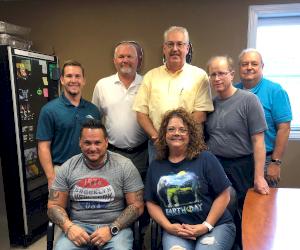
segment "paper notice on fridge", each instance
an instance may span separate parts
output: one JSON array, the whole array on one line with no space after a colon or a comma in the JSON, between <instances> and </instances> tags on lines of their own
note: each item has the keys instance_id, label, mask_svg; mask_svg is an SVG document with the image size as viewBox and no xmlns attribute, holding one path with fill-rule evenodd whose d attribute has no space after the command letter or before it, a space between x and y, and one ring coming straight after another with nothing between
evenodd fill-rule
<instances>
[{"instance_id":1,"label":"paper notice on fridge","mask_svg":"<svg viewBox=\"0 0 300 250\"><path fill-rule=\"evenodd\" d=\"M47 98L48 96L48 88L43 88L43 96Z\"/></svg>"},{"instance_id":2,"label":"paper notice on fridge","mask_svg":"<svg viewBox=\"0 0 300 250\"><path fill-rule=\"evenodd\" d=\"M47 62L43 60L39 60L39 65L43 66L42 67L42 72L43 74L47 74Z\"/></svg>"},{"instance_id":3,"label":"paper notice on fridge","mask_svg":"<svg viewBox=\"0 0 300 250\"><path fill-rule=\"evenodd\" d=\"M47 77L42 77L43 83L45 86L48 86L48 81Z\"/></svg>"}]
</instances>

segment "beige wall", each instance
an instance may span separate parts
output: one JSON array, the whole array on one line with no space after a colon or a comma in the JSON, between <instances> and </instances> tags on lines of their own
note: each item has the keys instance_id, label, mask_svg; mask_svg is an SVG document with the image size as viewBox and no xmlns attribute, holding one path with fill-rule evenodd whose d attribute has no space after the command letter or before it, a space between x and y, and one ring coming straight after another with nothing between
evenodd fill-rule
<instances>
[{"instance_id":1,"label":"beige wall","mask_svg":"<svg viewBox=\"0 0 300 250\"><path fill-rule=\"evenodd\" d=\"M87 99L91 98L94 85L98 79L113 73L112 57L114 44L122 40L137 40L144 49L144 61L142 69L142 73L161 64L161 47L163 30L172 25L178 25L187 27L194 50L192 63L200 67L205 67L206 61L212 56L218 54L227 54L236 59L239 53L247 44L248 6L254 4L263 4L294 3L298 1L277 0L279 1L257 0L229 0L225 1L215 0L156 0L146 1L131 0L123 1L119 0L83 1L76 0L70 1L20 1L0 2L0 20L33 28L30 37L34 44L33 49L45 53L55 53L61 61L68 59L76 59L83 63L87 72L87 85L84 91L84 95ZM300 168L297 168L296 155L300 142L291 141L284 160L281 185L287 187L300 187Z\"/></svg>"}]
</instances>

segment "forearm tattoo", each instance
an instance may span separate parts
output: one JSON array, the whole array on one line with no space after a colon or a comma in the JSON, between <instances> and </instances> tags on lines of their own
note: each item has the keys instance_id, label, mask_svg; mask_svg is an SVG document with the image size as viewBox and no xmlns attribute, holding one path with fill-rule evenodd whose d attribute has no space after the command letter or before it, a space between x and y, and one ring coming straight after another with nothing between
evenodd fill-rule
<instances>
[{"instance_id":1,"label":"forearm tattoo","mask_svg":"<svg viewBox=\"0 0 300 250\"><path fill-rule=\"evenodd\" d=\"M143 198L144 192L143 190L140 190L136 192L136 200L139 202L143 202Z\"/></svg>"},{"instance_id":2,"label":"forearm tattoo","mask_svg":"<svg viewBox=\"0 0 300 250\"><path fill-rule=\"evenodd\" d=\"M60 206L56 205L54 205L49 208L47 213L50 220L54 223L60 226L61 227L65 222L67 218L68 220L68 216L64 208ZM53 201L54 201L58 200L59 196L59 192L52 189L50 189L49 192L48 200Z\"/></svg>"},{"instance_id":3,"label":"forearm tattoo","mask_svg":"<svg viewBox=\"0 0 300 250\"><path fill-rule=\"evenodd\" d=\"M58 206L53 206L49 208L48 209L48 213L47 211L48 216L52 222L60 226L60 227L65 223L68 218L68 216L66 212L62 207Z\"/></svg>"},{"instance_id":4,"label":"forearm tattoo","mask_svg":"<svg viewBox=\"0 0 300 250\"><path fill-rule=\"evenodd\" d=\"M126 208L119 216L114 222L113 224L117 225L120 229L126 228L127 227L133 223L139 216L139 209L136 205L132 204L126 207ZM136 192L136 200L138 203L143 202L143 190L141 190Z\"/></svg>"},{"instance_id":5,"label":"forearm tattoo","mask_svg":"<svg viewBox=\"0 0 300 250\"><path fill-rule=\"evenodd\" d=\"M136 206L132 205L130 205L126 207L126 208L119 216L115 221L113 224L117 225L120 229L126 228L127 227L133 223L139 216L139 210Z\"/></svg>"},{"instance_id":6,"label":"forearm tattoo","mask_svg":"<svg viewBox=\"0 0 300 250\"><path fill-rule=\"evenodd\" d=\"M52 200L53 201L58 200L59 196L59 192L50 188L49 191L48 200Z\"/></svg>"}]
</instances>

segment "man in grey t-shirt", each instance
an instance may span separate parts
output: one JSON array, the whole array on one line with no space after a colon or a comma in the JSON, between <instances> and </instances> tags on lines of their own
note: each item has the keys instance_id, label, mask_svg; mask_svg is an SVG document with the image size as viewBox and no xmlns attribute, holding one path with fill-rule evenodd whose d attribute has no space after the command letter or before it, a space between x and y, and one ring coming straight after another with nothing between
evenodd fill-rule
<instances>
[{"instance_id":1,"label":"man in grey t-shirt","mask_svg":"<svg viewBox=\"0 0 300 250\"><path fill-rule=\"evenodd\" d=\"M143 199L143 184L140 176L137 170L130 160L116 153L107 151L108 141L106 129L99 121L92 119L84 123L81 129L79 142L82 153L74 156L64 163L57 171L55 180L49 191L48 210L48 216L55 224L59 225L64 233L58 240L55 249L88 249L92 245L101 246L101 249L131 249L133 240L132 231L127 227L131 224L142 214L144 206ZM66 212L67 199L70 199L70 218Z\"/></svg>"},{"instance_id":2,"label":"man in grey t-shirt","mask_svg":"<svg viewBox=\"0 0 300 250\"><path fill-rule=\"evenodd\" d=\"M208 136L207 143L210 149L218 158L223 166L225 171L237 192L240 208L242 209L244 198L248 189L253 186L258 193L265 194L269 194L269 188L264 176L265 149L264 142L264 132L267 128L262 107L258 99L254 94L241 90L236 89L232 84L234 76L233 65L232 59L226 56L217 56L209 60L208 65L209 76L210 82L217 94L214 100L214 105L215 111L209 115L206 124L206 129Z\"/></svg>"},{"instance_id":3,"label":"man in grey t-shirt","mask_svg":"<svg viewBox=\"0 0 300 250\"><path fill-rule=\"evenodd\" d=\"M207 65L210 83L217 94L213 102L215 111L208 115L206 125L206 131L208 135L207 142L209 148L218 158L237 193L239 213L241 214L245 197L248 189L254 186L255 191L261 194L269 194L269 187L264 177L265 148L264 143L264 132L267 128L262 107L257 97L253 94L246 91L236 89L232 84L234 76L233 65L233 60L227 56L218 56L210 59ZM241 245L241 221L235 221L237 227L236 242Z\"/></svg>"}]
</instances>

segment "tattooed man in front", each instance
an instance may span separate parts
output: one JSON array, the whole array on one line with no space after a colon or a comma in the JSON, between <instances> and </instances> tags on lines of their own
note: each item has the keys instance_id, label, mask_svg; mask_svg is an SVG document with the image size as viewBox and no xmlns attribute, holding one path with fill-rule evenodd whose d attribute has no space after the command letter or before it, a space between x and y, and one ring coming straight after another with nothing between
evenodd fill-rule
<instances>
[{"instance_id":1,"label":"tattooed man in front","mask_svg":"<svg viewBox=\"0 0 300 250\"><path fill-rule=\"evenodd\" d=\"M144 208L143 197L143 184L140 175L130 160L116 153L107 151L108 142L106 129L99 121L91 119L84 123L81 129L79 142L82 153L71 158L62 165L57 171L55 180L49 191L48 210L48 216L55 224L59 225L64 233L60 237L57 242L55 248L57 250L64 250L89 249L89 247L95 245L104 250L109 249L127 250L132 249L133 237L131 229L127 227L134 222L142 213ZM66 212L66 207L68 199L70 200L70 218Z\"/></svg>"}]
</instances>

